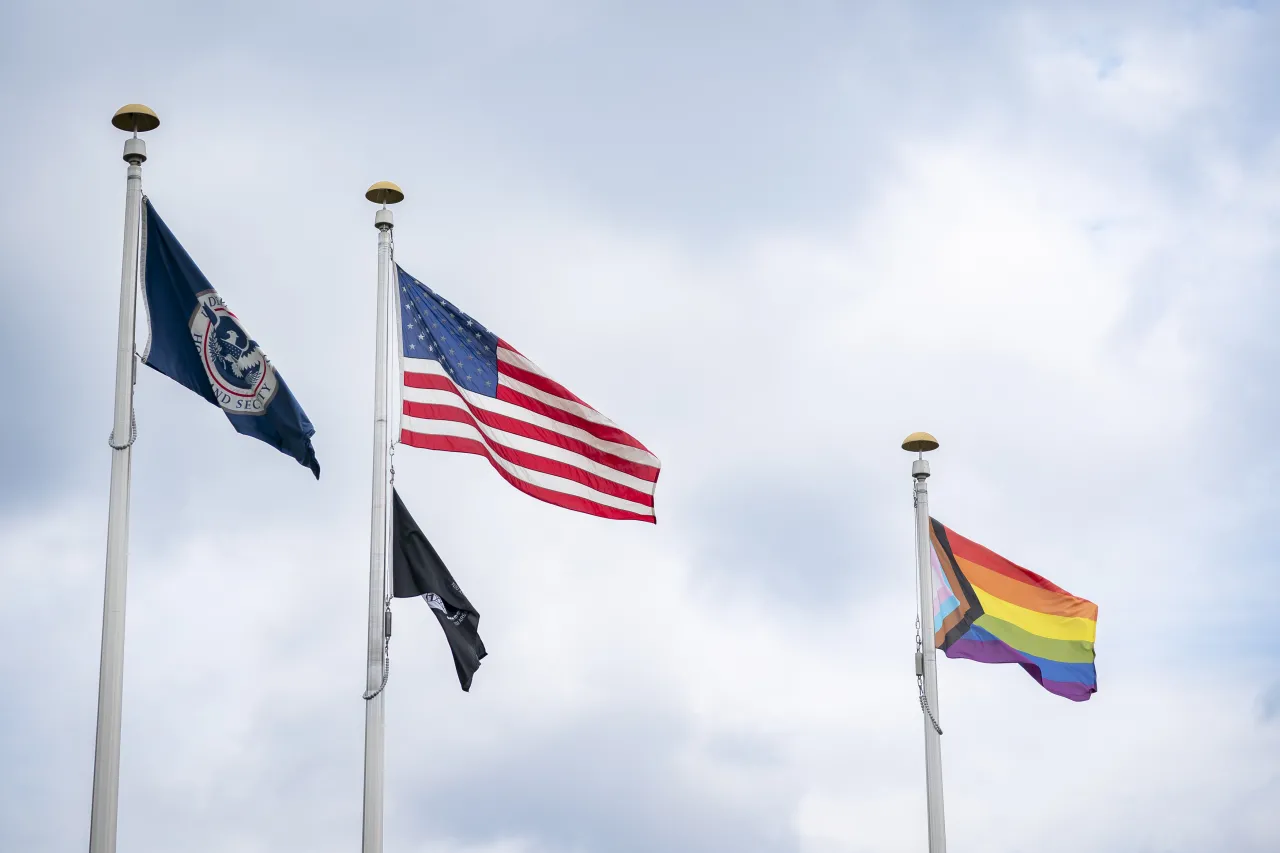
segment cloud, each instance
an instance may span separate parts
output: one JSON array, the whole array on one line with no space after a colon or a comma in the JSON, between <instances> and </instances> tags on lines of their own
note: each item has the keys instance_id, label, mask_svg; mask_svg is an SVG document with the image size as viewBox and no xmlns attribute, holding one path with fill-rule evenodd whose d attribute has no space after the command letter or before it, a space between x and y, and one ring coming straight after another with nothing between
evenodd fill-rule
<instances>
[{"instance_id":1,"label":"cloud","mask_svg":"<svg viewBox=\"0 0 1280 853\"><path fill-rule=\"evenodd\" d=\"M33 7L6 12L29 38L6 53L6 107L41 117L41 131L0 142L7 160L24 164L3 204L2 275L26 283L1 322L0 358L36 366L14 374L10 392L32 403L10 421L0 505L0 672L13 689L0 698L0 848L37 849L82 845L87 827L97 658L122 170L105 112L138 97L161 111L144 185L175 233L270 354L315 423L324 480L232 430L214 408L149 370L139 374L120 823L122 849L349 850L359 839L375 231L360 193L385 176L409 191L397 212L397 259L643 440L664 460L656 526L601 523L528 500L472 457L400 451L396 483L480 613L488 656L469 695L458 692L443 639L420 601L396 602L387 734L387 849L536 853L600 850L909 850L924 843L920 724L911 669L914 609L908 467L897 442L919 427L938 434L930 508L951 526L1100 604L1098 696L1083 706L1050 697L1016 668L940 663L949 834L955 849L1266 850L1276 846L1274 689L1258 681L1280 658L1270 627L1274 453L1259 438L1273 413L1276 127L1263 80L1274 77L1274 14L1232 7L994 6L981 15L892 6L755 11L549 3L464 10L437 4L360 18L274 7L54 17ZM132 19L153 74L117 45ZM56 239L29 201L59 198ZM413 49L369 51L391 28Z\"/></svg>"}]
</instances>

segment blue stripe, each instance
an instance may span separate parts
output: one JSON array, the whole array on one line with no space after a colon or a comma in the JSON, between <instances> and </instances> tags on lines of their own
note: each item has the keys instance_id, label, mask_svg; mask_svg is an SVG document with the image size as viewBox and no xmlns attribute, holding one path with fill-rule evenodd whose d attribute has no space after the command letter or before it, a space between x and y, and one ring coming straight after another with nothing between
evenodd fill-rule
<instances>
[{"instance_id":1,"label":"blue stripe","mask_svg":"<svg viewBox=\"0 0 1280 853\"><path fill-rule=\"evenodd\" d=\"M960 640L972 640L985 643L998 643L1011 654L1010 662L1030 664L1039 668L1043 679L1054 681L1096 685L1096 669L1093 663L1067 663L1043 658L1015 649L988 631L974 624Z\"/></svg>"}]
</instances>

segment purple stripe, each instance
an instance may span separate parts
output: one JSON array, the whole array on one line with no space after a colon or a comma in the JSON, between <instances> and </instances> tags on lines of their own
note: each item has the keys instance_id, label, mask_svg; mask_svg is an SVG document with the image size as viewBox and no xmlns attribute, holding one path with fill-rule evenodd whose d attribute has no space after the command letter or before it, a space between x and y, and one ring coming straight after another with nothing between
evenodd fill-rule
<instances>
[{"instance_id":1,"label":"purple stripe","mask_svg":"<svg viewBox=\"0 0 1280 853\"><path fill-rule=\"evenodd\" d=\"M945 655L950 658L967 659L985 663L1015 663L1019 665L1049 692L1078 702L1085 701L1097 690L1096 683L1083 683L1051 680L1044 677L1039 665L1033 662L1033 658L1020 652L1001 641L981 641L963 637L946 650Z\"/></svg>"},{"instance_id":2,"label":"purple stripe","mask_svg":"<svg viewBox=\"0 0 1280 853\"><path fill-rule=\"evenodd\" d=\"M1073 682L1060 682L1045 679L1040 682L1044 688L1050 692L1077 702L1087 701L1097 690L1096 685L1089 685Z\"/></svg>"}]
</instances>

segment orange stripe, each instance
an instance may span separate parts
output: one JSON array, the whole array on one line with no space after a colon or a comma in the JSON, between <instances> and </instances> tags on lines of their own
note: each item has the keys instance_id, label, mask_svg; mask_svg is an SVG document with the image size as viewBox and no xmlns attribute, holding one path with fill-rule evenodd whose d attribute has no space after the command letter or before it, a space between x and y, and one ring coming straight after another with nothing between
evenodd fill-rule
<instances>
[{"instance_id":1,"label":"orange stripe","mask_svg":"<svg viewBox=\"0 0 1280 853\"><path fill-rule=\"evenodd\" d=\"M974 562L956 554L956 560L964 574L975 588L1004 601L1032 611L1058 616L1083 618L1096 621L1098 608L1096 604L1066 593L1059 593L1018 581L1000 572Z\"/></svg>"},{"instance_id":2,"label":"orange stripe","mask_svg":"<svg viewBox=\"0 0 1280 853\"><path fill-rule=\"evenodd\" d=\"M1016 580L1053 592L1069 595L1071 594L1041 576L1014 563L948 528L947 529L949 542L957 559L965 559Z\"/></svg>"}]
</instances>

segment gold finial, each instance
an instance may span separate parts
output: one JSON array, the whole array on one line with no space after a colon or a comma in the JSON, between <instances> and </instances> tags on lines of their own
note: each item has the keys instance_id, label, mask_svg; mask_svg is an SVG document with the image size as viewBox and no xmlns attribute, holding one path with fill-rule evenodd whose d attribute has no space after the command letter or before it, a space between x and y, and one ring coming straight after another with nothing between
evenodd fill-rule
<instances>
[{"instance_id":1,"label":"gold finial","mask_svg":"<svg viewBox=\"0 0 1280 853\"><path fill-rule=\"evenodd\" d=\"M397 184L387 181L381 181L372 185L366 192L366 198L370 201L377 204L395 204L401 202L405 197L403 192Z\"/></svg>"},{"instance_id":2,"label":"gold finial","mask_svg":"<svg viewBox=\"0 0 1280 853\"><path fill-rule=\"evenodd\" d=\"M939 447L939 443L934 436L926 432L914 432L907 437L902 443L902 448L907 451L920 453L932 451Z\"/></svg>"},{"instance_id":3,"label":"gold finial","mask_svg":"<svg viewBox=\"0 0 1280 853\"><path fill-rule=\"evenodd\" d=\"M144 105L135 103L126 105L117 110L112 118L112 123L116 128L128 132L140 133L153 130L161 124L158 117L152 109Z\"/></svg>"}]
</instances>

